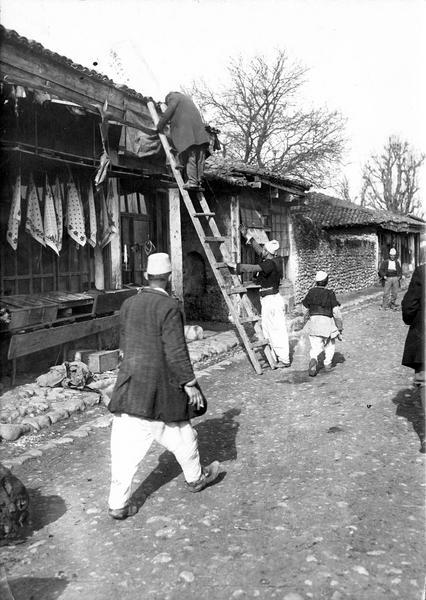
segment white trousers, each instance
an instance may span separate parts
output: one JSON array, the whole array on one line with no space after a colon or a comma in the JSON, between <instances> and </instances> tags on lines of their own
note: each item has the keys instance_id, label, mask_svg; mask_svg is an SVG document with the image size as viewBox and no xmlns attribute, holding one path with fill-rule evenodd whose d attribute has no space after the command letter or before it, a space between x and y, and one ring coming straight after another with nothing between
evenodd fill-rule
<instances>
[{"instance_id":1,"label":"white trousers","mask_svg":"<svg viewBox=\"0 0 426 600\"><path fill-rule=\"evenodd\" d=\"M324 350L325 356L324 361L324 365L327 366L331 365L332 361L335 351L335 340L328 337L328 338L320 336L309 335L310 345L311 345L310 354L310 359L317 359L320 353Z\"/></svg>"},{"instance_id":2,"label":"white trousers","mask_svg":"<svg viewBox=\"0 0 426 600\"><path fill-rule=\"evenodd\" d=\"M286 321L284 300L281 295L277 293L260 298L261 304L262 328L264 336L269 340L273 350L280 361L286 363L290 362L289 357L289 344Z\"/></svg>"},{"instance_id":3,"label":"white trousers","mask_svg":"<svg viewBox=\"0 0 426 600\"><path fill-rule=\"evenodd\" d=\"M141 461L145 456L154 440L173 453L181 467L186 481L191 482L197 481L201 475L201 469L196 432L189 421L170 423L145 419L125 414L113 416L111 435L111 484L109 498L109 509L119 509L124 507L130 498L133 478Z\"/></svg>"}]
</instances>

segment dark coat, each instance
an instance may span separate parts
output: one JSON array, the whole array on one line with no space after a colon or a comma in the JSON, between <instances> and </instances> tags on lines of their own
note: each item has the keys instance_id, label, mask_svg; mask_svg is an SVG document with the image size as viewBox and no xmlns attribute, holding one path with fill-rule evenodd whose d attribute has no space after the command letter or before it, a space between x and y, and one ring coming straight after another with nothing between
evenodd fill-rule
<instances>
[{"instance_id":1,"label":"dark coat","mask_svg":"<svg viewBox=\"0 0 426 600\"><path fill-rule=\"evenodd\" d=\"M170 121L170 135L174 146L179 153L183 152L193 145L198 145L209 144L210 139L207 133L199 111L190 97L178 92L170 92L167 97L167 108L160 118L156 128L161 131Z\"/></svg>"},{"instance_id":2,"label":"dark coat","mask_svg":"<svg viewBox=\"0 0 426 600\"><path fill-rule=\"evenodd\" d=\"M390 258L384 260L380 265L378 273L380 278L384 281L384 277L388 275L388 265ZM399 260L395 258L396 271L396 275L400 280L402 276L402 268Z\"/></svg>"},{"instance_id":3,"label":"dark coat","mask_svg":"<svg viewBox=\"0 0 426 600\"><path fill-rule=\"evenodd\" d=\"M143 287L140 293L128 299L124 302L120 311L120 347L124 355L108 409L113 413L125 413L141 417L168 422L188 420L188 398L182 386L193 379L194 375L184 335L183 318L178 302L161 291Z\"/></svg>"},{"instance_id":4,"label":"dark coat","mask_svg":"<svg viewBox=\"0 0 426 600\"><path fill-rule=\"evenodd\" d=\"M425 281L426 265L420 265L414 271L408 289L403 298L401 305L403 322L410 326L406 339L402 361L402 365L415 369L424 367L424 353L425 333L424 328L425 310L424 301Z\"/></svg>"}]
</instances>

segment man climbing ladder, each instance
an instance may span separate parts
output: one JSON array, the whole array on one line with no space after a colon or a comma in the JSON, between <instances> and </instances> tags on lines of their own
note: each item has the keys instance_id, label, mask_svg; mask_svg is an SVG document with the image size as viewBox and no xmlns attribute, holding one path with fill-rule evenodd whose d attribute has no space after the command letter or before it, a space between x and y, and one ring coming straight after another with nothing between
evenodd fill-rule
<instances>
[{"instance_id":1,"label":"man climbing ladder","mask_svg":"<svg viewBox=\"0 0 426 600\"><path fill-rule=\"evenodd\" d=\"M181 167L186 169L187 182L183 185L185 190L201 191L204 171L204 164L210 140L201 116L197 108L191 98L179 92L169 92L165 99L167 108L160 118L157 124L157 132L162 132L167 123L170 123L170 136L182 165L177 164L177 168Z\"/></svg>"},{"instance_id":2,"label":"man climbing ladder","mask_svg":"<svg viewBox=\"0 0 426 600\"><path fill-rule=\"evenodd\" d=\"M238 333L255 370L260 375L263 371L257 353L262 350L270 368L276 368L276 363L268 341L264 336L260 322L260 318L247 296L247 291L236 274L231 272L227 263L231 261L231 257L225 245L225 238L221 235L214 218L215 213L211 212L207 202L201 190L185 186L183 179L167 138L163 133L158 133L184 202L204 250ZM154 101L149 100L147 105L154 123L157 127L159 119ZM189 191L196 191L197 209L195 207ZM217 259L220 252L221 258Z\"/></svg>"}]
</instances>

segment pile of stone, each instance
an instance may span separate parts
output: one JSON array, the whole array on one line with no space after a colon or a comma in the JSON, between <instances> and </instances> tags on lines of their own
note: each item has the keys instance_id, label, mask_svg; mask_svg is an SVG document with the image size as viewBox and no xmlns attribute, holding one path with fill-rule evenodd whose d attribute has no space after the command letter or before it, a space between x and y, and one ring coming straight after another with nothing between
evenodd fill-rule
<instances>
[{"instance_id":1,"label":"pile of stone","mask_svg":"<svg viewBox=\"0 0 426 600\"><path fill-rule=\"evenodd\" d=\"M109 401L109 393L113 388L116 377L116 371L96 376L86 389L82 390L68 389L61 387L43 387L35 383L28 384L16 387L2 394L0 398L0 440L14 441L24 434L39 430L57 422L68 418L71 414L103 402L107 405Z\"/></svg>"}]
</instances>

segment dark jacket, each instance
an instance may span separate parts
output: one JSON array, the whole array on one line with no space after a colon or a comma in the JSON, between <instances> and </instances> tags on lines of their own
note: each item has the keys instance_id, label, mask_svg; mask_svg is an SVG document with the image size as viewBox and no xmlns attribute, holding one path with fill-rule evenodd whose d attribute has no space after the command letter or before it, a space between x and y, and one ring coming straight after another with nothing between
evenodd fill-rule
<instances>
[{"instance_id":1,"label":"dark jacket","mask_svg":"<svg viewBox=\"0 0 426 600\"><path fill-rule=\"evenodd\" d=\"M190 97L178 92L170 92L167 97L167 108L160 118L156 129L161 131L170 121L170 135L174 146L179 153L183 152L193 145L198 145L209 144L210 139L207 133L199 111Z\"/></svg>"},{"instance_id":2,"label":"dark jacket","mask_svg":"<svg viewBox=\"0 0 426 600\"><path fill-rule=\"evenodd\" d=\"M149 288L143 288L140 293L128 299L124 302L120 311L120 347L124 355L119 371L116 383L108 409L114 413L122 413L168 422L182 421L189 419L187 396L181 386L193 379L194 375L184 335L183 318L177 301L160 291Z\"/></svg>"},{"instance_id":3,"label":"dark jacket","mask_svg":"<svg viewBox=\"0 0 426 600\"><path fill-rule=\"evenodd\" d=\"M425 282L426 264L417 267L414 271L408 288L402 300L401 306L402 310L402 317L405 324L410 325L405 344L402 361L403 365L414 369L424 367L424 348L425 338L424 325L425 313L424 300Z\"/></svg>"},{"instance_id":4,"label":"dark jacket","mask_svg":"<svg viewBox=\"0 0 426 600\"><path fill-rule=\"evenodd\" d=\"M382 280L386 277L396 276L399 280L402 276L402 270L400 262L395 258L395 262L396 270L395 272L391 272L388 267L389 261L390 259L383 260L379 268L378 272L379 276Z\"/></svg>"},{"instance_id":5,"label":"dark jacket","mask_svg":"<svg viewBox=\"0 0 426 600\"><path fill-rule=\"evenodd\" d=\"M310 316L316 315L320 315L329 317L333 317L333 309L341 304L338 302L334 291L322 286L315 286L309 290L302 303L309 311Z\"/></svg>"}]
</instances>

